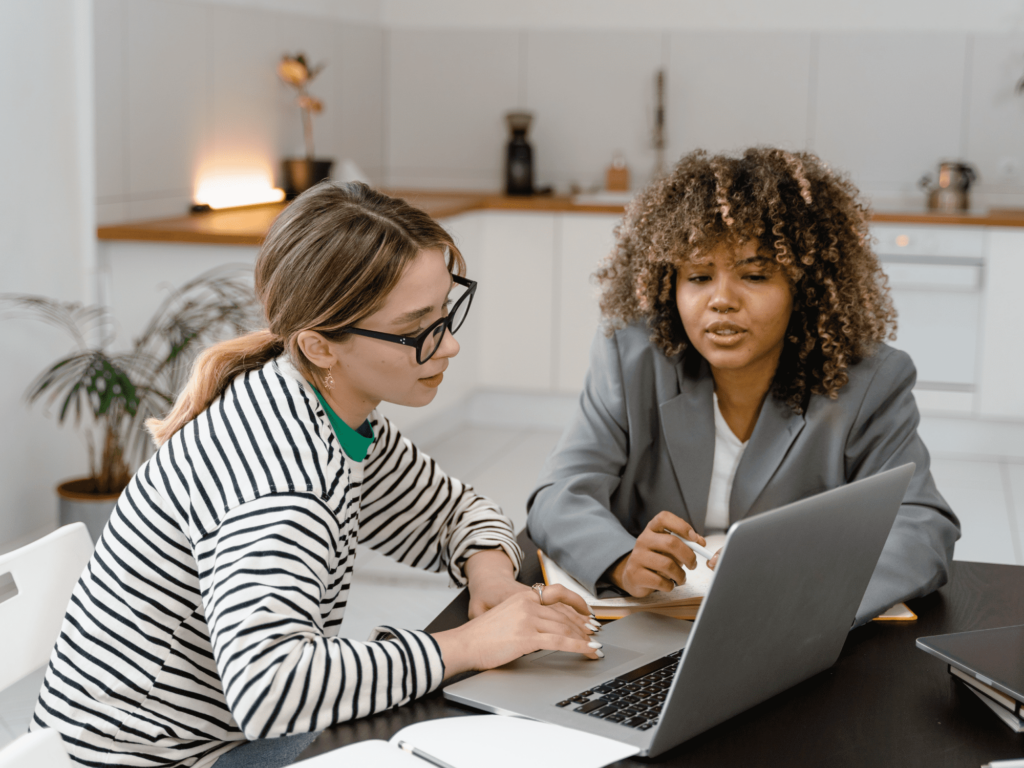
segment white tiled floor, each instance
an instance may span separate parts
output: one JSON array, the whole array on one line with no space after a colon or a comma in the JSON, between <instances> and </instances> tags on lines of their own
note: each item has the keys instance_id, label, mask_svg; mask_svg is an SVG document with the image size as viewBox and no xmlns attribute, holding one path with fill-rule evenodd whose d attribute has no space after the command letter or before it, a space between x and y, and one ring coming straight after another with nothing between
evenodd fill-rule
<instances>
[{"instance_id":1,"label":"white tiled floor","mask_svg":"<svg viewBox=\"0 0 1024 768\"><path fill-rule=\"evenodd\" d=\"M998 456L935 455L931 466L938 486L962 521L963 537L956 547L955 559L1024 565L1024 458ZM475 426L438 440L420 442L420 447L436 459L448 473L473 485L479 492L499 502L520 530L525 524L525 502L544 461L557 442L561 430ZM386 624L422 629L457 593L449 588L447 574L426 574L396 563L363 547L359 549L350 601L341 635L364 640L375 625ZM27 727L41 678L41 671L0 694L0 747Z\"/></svg>"}]
</instances>

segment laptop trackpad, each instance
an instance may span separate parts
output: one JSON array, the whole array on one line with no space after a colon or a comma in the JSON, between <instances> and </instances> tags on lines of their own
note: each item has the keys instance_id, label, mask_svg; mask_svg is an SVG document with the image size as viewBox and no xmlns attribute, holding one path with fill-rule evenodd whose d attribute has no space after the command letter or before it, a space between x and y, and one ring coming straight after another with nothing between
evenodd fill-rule
<instances>
[{"instance_id":1,"label":"laptop trackpad","mask_svg":"<svg viewBox=\"0 0 1024 768\"><path fill-rule=\"evenodd\" d=\"M546 668L564 674L578 674L590 676L602 669L611 669L640 656L642 653L613 645L605 644L601 650L605 655L604 659L596 661L584 657L579 654L559 651L540 652L520 661L533 667Z\"/></svg>"}]
</instances>

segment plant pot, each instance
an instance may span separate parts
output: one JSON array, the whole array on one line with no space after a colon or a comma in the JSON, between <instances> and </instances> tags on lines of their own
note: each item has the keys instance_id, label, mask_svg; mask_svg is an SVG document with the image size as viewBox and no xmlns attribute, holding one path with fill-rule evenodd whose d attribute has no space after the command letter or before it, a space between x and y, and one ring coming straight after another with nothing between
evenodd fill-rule
<instances>
[{"instance_id":1,"label":"plant pot","mask_svg":"<svg viewBox=\"0 0 1024 768\"><path fill-rule=\"evenodd\" d=\"M289 197L293 197L310 188L322 181L329 178L333 160L319 160L297 159L283 159L284 183L284 188Z\"/></svg>"},{"instance_id":2,"label":"plant pot","mask_svg":"<svg viewBox=\"0 0 1024 768\"><path fill-rule=\"evenodd\" d=\"M80 478L63 482L56 488L59 499L59 522L61 526L76 522L84 522L94 542L97 542L121 493L97 493L92 490L96 482L91 478Z\"/></svg>"}]
</instances>

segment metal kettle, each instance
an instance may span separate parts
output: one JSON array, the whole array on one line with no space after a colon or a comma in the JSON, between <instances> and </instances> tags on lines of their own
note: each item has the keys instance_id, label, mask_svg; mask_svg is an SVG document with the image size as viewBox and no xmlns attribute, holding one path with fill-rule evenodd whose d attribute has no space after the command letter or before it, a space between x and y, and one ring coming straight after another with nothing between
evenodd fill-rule
<instances>
[{"instance_id":1,"label":"metal kettle","mask_svg":"<svg viewBox=\"0 0 1024 768\"><path fill-rule=\"evenodd\" d=\"M960 162L942 162L939 167L938 182L934 186L930 175L923 176L918 185L928 193L928 210L948 212L965 211L969 209L969 188L977 180L977 173L971 165Z\"/></svg>"}]
</instances>

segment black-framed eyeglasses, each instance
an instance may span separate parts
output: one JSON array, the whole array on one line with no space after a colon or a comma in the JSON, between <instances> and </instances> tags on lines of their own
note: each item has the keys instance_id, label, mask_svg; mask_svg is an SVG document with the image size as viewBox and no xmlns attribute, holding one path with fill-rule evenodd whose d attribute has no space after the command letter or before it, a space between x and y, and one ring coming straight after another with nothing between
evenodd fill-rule
<instances>
[{"instance_id":1,"label":"black-framed eyeglasses","mask_svg":"<svg viewBox=\"0 0 1024 768\"><path fill-rule=\"evenodd\" d=\"M339 333L348 333L388 341L406 346L415 347L418 364L424 364L434 355L440 346L446 329L454 335L463 324L470 308L477 286L477 282L457 275L453 275L453 282L457 285L465 287L466 291L457 299L446 316L441 318L415 337L384 333L350 326L339 329Z\"/></svg>"}]
</instances>

